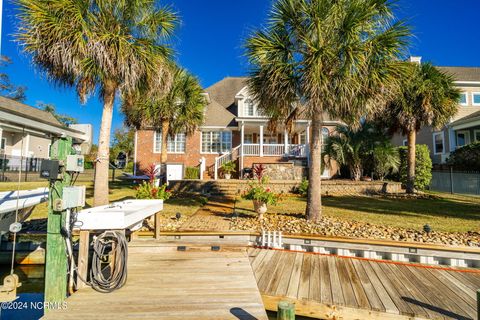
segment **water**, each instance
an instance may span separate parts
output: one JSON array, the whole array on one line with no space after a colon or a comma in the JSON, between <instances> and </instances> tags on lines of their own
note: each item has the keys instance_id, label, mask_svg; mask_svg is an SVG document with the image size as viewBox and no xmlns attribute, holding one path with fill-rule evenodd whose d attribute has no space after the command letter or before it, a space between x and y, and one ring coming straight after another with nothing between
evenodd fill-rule
<instances>
[{"instance_id":1,"label":"water","mask_svg":"<svg viewBox=\"0 0 480 320\"><path fill-rule=\"evenodd\" d=\"M0 320L37 320L43 316L44 284L44 265L25 265L15 267L15 272L19 277L19 279L22 284L17 290L17 294L18 298L14 301L10 303L0 303ZM1 282L6 275L10 274L10 268L7 266L0 266L0 276Z\"/></svg>"}]
</instances>

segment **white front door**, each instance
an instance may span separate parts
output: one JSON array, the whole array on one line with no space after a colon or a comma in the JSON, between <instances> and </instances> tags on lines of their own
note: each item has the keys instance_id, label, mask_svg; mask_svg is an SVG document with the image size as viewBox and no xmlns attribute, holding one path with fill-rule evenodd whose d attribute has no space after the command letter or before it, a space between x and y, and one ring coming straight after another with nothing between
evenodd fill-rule
<instances>
[{"instance_id":1,"label":"white front door","mask_svg":"<svg viewBox=\"0 0 480 320\"><path fill-rule=\"evenodd\" d=\"M183 179L183 165L181 164L168 164L166 165L167 181L177 180L179 180Z\"/></svg>"}]
</instances>

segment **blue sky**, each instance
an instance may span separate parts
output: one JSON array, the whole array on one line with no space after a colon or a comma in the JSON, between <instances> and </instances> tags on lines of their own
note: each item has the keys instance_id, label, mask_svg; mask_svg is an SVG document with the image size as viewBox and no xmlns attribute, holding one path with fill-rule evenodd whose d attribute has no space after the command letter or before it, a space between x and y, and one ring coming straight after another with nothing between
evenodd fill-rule
<instances>
[{"instance_id":1,"label":"blue sky","mask_svg":"<svg viewBox=\"0 0 480 320\"><path fill-rule=\"evenodd\" d=\"M226 76L239 76L247 73L247 65L243 55L242 44L252 30L263 24L271 4L271 0L164 0L160 3L171 5L181 17L182 21L173 40L179 63L198 76L203 86L207 87ZM480 0L398 0L398 16L408 21L415 36L409 51L413 55L421 55L424 59L443 66L480 66L480 39L478 19L480 10ZM55 104L59 112L68 114L79 119L80 123L90 123L94 125L95 141L97 141L102 107L97 97L91 97L87 104L81 105L73 89L59 88L52 85L32 64L28 56L24 55L18 45L13 40L15 7L10 0L4 0L2 54L10 57L14 63L5 69L14 83L28 86L26 104L34 105L39 101ZM123 118L117 106L113 120L113 128L121 126Z\"/></svg>"}]
</instances>

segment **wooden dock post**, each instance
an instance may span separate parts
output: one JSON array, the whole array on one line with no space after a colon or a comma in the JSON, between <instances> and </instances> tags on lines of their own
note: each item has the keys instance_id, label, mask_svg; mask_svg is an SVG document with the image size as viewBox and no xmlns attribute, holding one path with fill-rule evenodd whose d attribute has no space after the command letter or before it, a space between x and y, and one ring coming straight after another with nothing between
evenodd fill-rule
<instances>
[{"instance_id":1,"label":"wooden dock post","mask_svg":"<svg viewBox=\"0 0 480 320\"><path fill-rule=\"evenodd\" d=\"M63 225L65 225L66 215L66 211L56 211L53 204L62 199L63 191L64 186L70 185L71 180L71 176L63 167L62 179L56 180L52 180L50 184L49 200L48 205L47 238L45 278L45 302L61 302L66 298L67 290L67 267L68 263L66 253L66 244L60 232ZM55 138L50 148L50 156L52 160L66 161L67 155L74 154L71 136L64 138Z\"/></svg>"},{"instance_id":2,"label":"wooden dock post","mask_svg":"<svg viewBox=\"0 0 480 320\"><path fill-rule=\"evenodd\" d=\"M79 241L78 264L76 284L77 284L76 289L78 290L87 286L87 284L83 281L87 281L88 273L89 248L89 231L80 231Z\"/></svg>"},{"instance_id":3,"label":"wooden dock post","mask_svg":"<svg viewBox=\"0 0 480 320\"><path fill-rule=\"evenodd\" d=\"M477 292L477 319L480 319L480 289L478 289Z\"/></svg>"},{"instance_id":4,"label":"wooden dock post","mask_svg":"<svg viewBox=\"0 0 480 320\"><path fill-rule=\"evenodd\" d=\"M277 310L277 320L295 320L295 304L288 301L281 301L278 303Z\"/></svg>"},{"instance_id":5,"label":"wooden dock post","mask_svg":"<svg viewBox=\"0 0 480 320\"><path fill-rule=\"evenodd\" d=\"M154 229L154 237L157 241L160 237L160 222L161 212L157 212L155 215Z\"/></svg>"}]
</instances>

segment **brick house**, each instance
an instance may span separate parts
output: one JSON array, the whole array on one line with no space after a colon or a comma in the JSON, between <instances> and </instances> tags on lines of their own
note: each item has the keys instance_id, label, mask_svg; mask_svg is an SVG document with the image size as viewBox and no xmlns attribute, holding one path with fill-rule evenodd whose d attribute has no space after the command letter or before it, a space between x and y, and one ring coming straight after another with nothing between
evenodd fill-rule
<instances>
[{"instance_id":1,"label":"brick house","mask_svg":"<svg viewBox=\"0 0 480 320\"><path fill-rule=\"evenodd\" d=\"M455 85L461 90L461 94L458 113L451 116L449 123L443 128L437 129L427 126L420 129L417 134L417 144L425 144L429 147L431 156L433 163L440 164L445 162L448 158L451 152L457 148L471 143L480 141L480 67L436 67L442 71L452 75L455 81ZM407 144L407 137L400 134L395 134L392 140L393 144L399 146ZM412 57L413 61L421 63L421 57Z\"/></svg>"},{"instance_id":2,"label":"brick house","mask_svg":"<svg viewBox=\"0 0 480 320\"><path fill-rule=\"evenodd\" d=\"M274 132L268 131L268 118L262 115L248 92L246 85L246 77L227 77L204 90L208 104L205 111L204 122L193 135L187 136L183 133L178 134L174 137L168 137L167 176L168 180L177 180L183 178L185 167L199 167L202 179L216 179L222 177L220 168L222 164L228 161L234 161L237 165L237 176L241 177L256 164L264 164L268 169L272 179L300 179L304 176L308 165L309 145L311 133L310 121L301 119L295 121L293 130L289 132L282 126L278 126ZM152 164L159 164L161 153L161 133L152 129L148 130L137 130L135 137L135 145L134 160L137 165L136 169L141 170ZM322 132L323 136L329 136L341 122L326 119ZM333 164L323 172L323 178L331 178L337 171Z\"/></svg>"}]
</instances>

